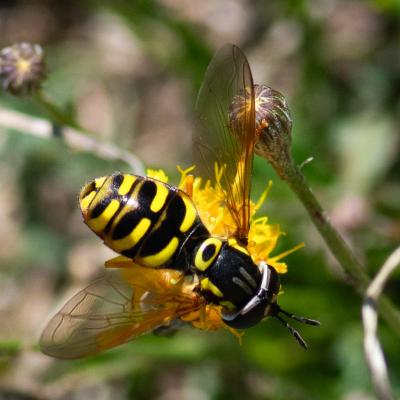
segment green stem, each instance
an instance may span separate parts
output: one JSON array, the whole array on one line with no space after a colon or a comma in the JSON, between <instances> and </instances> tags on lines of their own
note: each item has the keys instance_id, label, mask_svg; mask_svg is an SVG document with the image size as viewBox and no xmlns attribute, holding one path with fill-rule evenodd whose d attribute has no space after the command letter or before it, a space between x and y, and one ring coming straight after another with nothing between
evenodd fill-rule
<instances>
[{"instance_id":1,"label":"green stem","mask_svg":"<svg viewBox=\"0 0 400 400\"><path fill-rule=\"evenodd\" d=\"M78 130L83 131L82 127L72 118L68 115L57 105L51 100L41 91L37 91L33 96L33 98L48 114L51 120L55 123L61 126L69 126Z\"/></svg>"},{"instance_id":2,"label":"green stem","mask_svg":"<svg viewBox=\"0 0 400 400\"><path fill-rule=\"evenodd\" d=\"M299 198L309 214L314 224L324 239L327 245L345 271L349 276L357 288L360 293L364 293L369 281L369 278L362 266L356 258L350 248L330 222L326 213L307 184L300 168L293 164L287 171L287 182L291 188Z\"/></svg>"},{"instance_id":3,"label":"green stem","mask_svg":"<svg viewBox=\"0 0 400 400\"><path fill-rule=\"evenodd\" d=\"M348 245L339 233L330 222L327 214L318 201L310 188L307 184L304 176L299 167L295 165L291 157L289 156L289 162L285 163L285 171L277 170L281 178L285 180L298 197L309 214L312 221L316 227L330 250L350 279L350 283L354 286L360 295L364 295L366 289L370 282L370 278ZM380 312L387 323L400 337L400 313L387 297L381 295L378 305Z\"/></svg>"},{"instance_id":4,"label":"green stem","mask_svg":"<svg viewBox=\"0 0 400 400\"><path fill-rule=\"evenodd\" d=\"M16 355L22 350L23 346L23 345L20 341L16 340L3 340L5 341L0 341L0 357L5 357L3 356L12 357Z\"/></svg>"}]
</instances>

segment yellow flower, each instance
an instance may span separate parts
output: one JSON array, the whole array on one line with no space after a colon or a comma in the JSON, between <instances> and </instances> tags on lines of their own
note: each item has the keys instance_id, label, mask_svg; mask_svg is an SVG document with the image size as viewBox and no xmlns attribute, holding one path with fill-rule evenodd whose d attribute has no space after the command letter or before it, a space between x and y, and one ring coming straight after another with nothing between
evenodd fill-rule
<instances>
[{"instance_id":1,"label":"yellow flower","mask_svg":"<svg viewBox=\"0 0 400 400\"><path fill-rule=\"evenodd\" d=\"M157 170L149 169L147 169L147 176L158 180L164 183L168 183L168 179L169 179L165 172L161 169Z\"/></svg>"}]
</instances>

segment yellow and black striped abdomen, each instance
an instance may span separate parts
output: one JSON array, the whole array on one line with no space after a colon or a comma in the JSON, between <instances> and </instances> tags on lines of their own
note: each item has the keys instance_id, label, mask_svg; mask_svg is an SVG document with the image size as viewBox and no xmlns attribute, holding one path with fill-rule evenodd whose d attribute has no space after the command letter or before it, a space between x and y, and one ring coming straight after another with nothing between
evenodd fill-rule
<instances>
[{"instance_id":1,"label":"yellow and black striped abdomen","mask_svg":"<svg viewBox=\"0 0 400 400\"><path fill-rule=\"evenodd\" d=\"M130 258L142 265L152 267L167 267L185 269L188 265L179 265L186 263L186 254L190 252L188 248L192 239L200 234L204 236L207 232L200 220L196 209L190 197L179 189L152 178L117 173L111 176L98 178L84 186L80 194L80 206L86 224L113 250Z\"/></svg>"}]
</instances>

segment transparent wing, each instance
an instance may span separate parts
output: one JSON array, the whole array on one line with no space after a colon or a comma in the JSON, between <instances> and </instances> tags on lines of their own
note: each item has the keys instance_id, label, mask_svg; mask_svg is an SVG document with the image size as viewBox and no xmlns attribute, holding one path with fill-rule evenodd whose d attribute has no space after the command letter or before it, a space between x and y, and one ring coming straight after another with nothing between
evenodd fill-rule
<instances>
[{"instance_id":1,"label":"transparent wing","mask_svg":"<svg viewBox=\"0 0 400 400\"><path fill-rule=\"evenodd\" d=\"M256 140L254 86L251 72L247 59L241 50L233 45L225 45L215 55L209 65L202 85L200 89L196 105L196 112L198 124L194 137L193 150L193 157L196 167L196 173L220 185L224 192L226 205L230 211L235 224L231 233L246 244L249 229L250 211L250 190L254 148ZM221 177L217 182L215 176L215 164L223 172Z\"/></svg>"},{"instance_id":2,"label":"transparent wing","mask_svg":"<svg viewBox=\"0 0 400 400\"><path fill-rule=\"evenodd\" d=\"M167 325L176 318L201 307L202 298L183 282L181 272L169 270L151 270L139 267L131 270L123 270L109 271L103 276L72 297L50 321L44 331L40 339L41 350L46 354L57 358L72 359L91 355L124 343L161 326ZM182 282L176 285L175 280Z\"/></svg>"}]
</instances>

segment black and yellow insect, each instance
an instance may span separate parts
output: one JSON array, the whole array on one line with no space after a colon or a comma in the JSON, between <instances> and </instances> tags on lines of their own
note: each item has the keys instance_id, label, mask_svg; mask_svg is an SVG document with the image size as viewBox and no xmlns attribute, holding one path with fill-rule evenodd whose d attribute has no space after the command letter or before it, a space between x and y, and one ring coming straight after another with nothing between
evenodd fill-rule
<instances>
[{"instance_id":1,"label":"black and yellow insect","mask_svg":"<svg viewBox=\"0 0 400 400\"><path fill-rule=\"evenodd\" d=\"M237 46L227 45L218 51L209 65L197 102L198 127L193 146L196 169L204 179L215 180L214 165L219 167L221 174L217 183L224 194L224 202L234 222L227 237L212 236L202 221L192 199L191 180L187 180L185 191L152 178L118 173L96 179L83 187L79 199L84 221L111 249L121 255L107 262L105 266L118 268L73 297L51 321L41 337L41 345L44 352L55 357L72 358L84 356L118 345L157 328L170 325L175 320L187 321L202 329L216 329L222 326L237 329L252 327L267 316L274 316L289 328L301 345L306 346L299 334L279 314L284 314L301 322L316 325L317 321L293 315L282 310L276 303L280 285L279 278L275 269L263 262L256 266L247 248L250 223L250 190L253 156L258 134L255 115L256 102L254 84L246 57Z\"/></svg>"},{"instance_id":2,"label":"black and yellow insect","mask_svg":"<svg viewBox=\"0 0 400 400\"><path fill-rule=\"evenodd\" d=\"M142 266L153 268L169 268L182 270L188 274L196 274L200 279L199 289L208 301L221 305L230 310L234 310L243 306L253 297L261 279L261 272L254 264L245 246L241 245L234 237L226 239L211 236L202 222L189 195L181 190L151 178L118 173L110 176L99 178L88 184L81 190L80 205L86 224L112 249ZM276 296L279 289L279 281L275 272L271 269L275 285L270 296ZM228 324L238 326L239 318L226 320ZM248 313L242 327L248 327L250 322Z\"/></svg>"}]
</instances>

